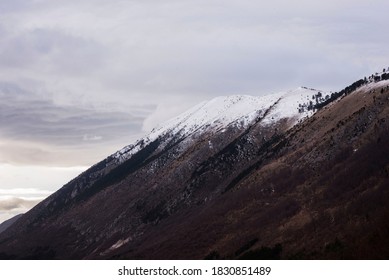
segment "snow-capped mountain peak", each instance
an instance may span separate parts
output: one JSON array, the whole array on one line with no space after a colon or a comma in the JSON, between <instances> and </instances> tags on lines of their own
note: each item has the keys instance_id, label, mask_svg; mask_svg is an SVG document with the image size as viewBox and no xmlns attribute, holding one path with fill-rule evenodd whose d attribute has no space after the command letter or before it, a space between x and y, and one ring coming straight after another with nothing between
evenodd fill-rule
<instances>
[{"instance_id":1,"label":"snow-capped mountain peak","mask_svg":"<svg viewBox=\"0 0 389 280\"><path fill-rule=\"evenodd\" d=\"M216 97L208 101L204 101L178 116L163 123L151 131L151 133L144 138L131 145L127 146L113 155L121 161L126 159L146 145L159 137L169 135L172 137L178 135L182 138L207 132L225 128L229 126L236 126L241 128L245 128L255 122L260 121L262 125L266 126L285 118L291 118L295 124L300 120L313 114L313 110L308 110L309 104L316 95L324 96L321 92L317 90L304 87L300 87L294 90L261 96L237 95Z\"/></svg>"},{"instance_id":2,"label":"snow-capped mountain peak","mask_svg":"<svg viewBox=\"0 0 389 280\"><path fill-rule=\"evenodd\" d=\"M300 87L294 90L261 96L237 95L216 97L208 101L203 102L180 115L162 124L153 130L149 137L152 138L167 131L172 132L183 132L190 133L202 127L215 128L232 124L247 126L258 117L263 117L267 110L270 109L270 111L264 120L270 123L285 118L289 118L295 116L300 119L313 113L299 112L299 104L303 104L312 99L312 96L321 91Z\"/></svg>"}]
</instances>

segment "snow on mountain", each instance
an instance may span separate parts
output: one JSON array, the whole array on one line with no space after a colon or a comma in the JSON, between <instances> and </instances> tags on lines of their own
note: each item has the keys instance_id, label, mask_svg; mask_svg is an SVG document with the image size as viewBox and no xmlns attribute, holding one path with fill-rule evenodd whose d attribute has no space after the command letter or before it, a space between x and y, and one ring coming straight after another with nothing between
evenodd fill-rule
<instances>
[{"instance_id":1,"label":"snow on mountain","mask_svg":"<svg viewBox=\"0 0 389 280\"><path fill-rule=\"evenodd\" d=\"M379 88L385 86L389 86L389 80L380 80L382 81L375 82L371 82L361 87L361 90L368 92L369 90L373 90L377 88Z\"/></svg>"},{"instance_id":2,"label":"snow on mountain","mask_svg":"<svg viewBox=\"0 0 389 280\"><path fill-rule=\"evenodd\" d=\"M211 130L215 131L229 126L246 127L253 123L256 120L261 119L260 122L264 125L269 125L284 118L292 118L295 124L300 120L313 114L312 110L309 111L299 112L299 104L306 103L312 100L312 96L318 93L318 90L301 87L294 90L262 96L258 96L238 95L217 97L209 101L205 101L192 108L178 116L162 124L153 130L149 135L133 144L125 147L113 155L116 158L120 161L125 160L151 142L162 136L170 135L172 137L178 135L183 138L199 133L203 133Z\"/></svg>"},{"instance_id":3,"label":"snow on mountain","mask_svg":"<svg viewBox=\"0 0 389 280\"><path fill-rule=\"evenodd\" d=\"M299 87L299 88L287 92L283 92L279 93L280 97L280 102L277 103L274 109L270 111L266 118L261 122L264 124L270 124L281 119L286 118L294 118L295 121L294 124L300 120L313 115L314 111L312 110L306 110L300 113L298 109L300 104L306 103L312 100L312 96L315 95L321 91L304 87Z\"/></svg>"}]
</instances>

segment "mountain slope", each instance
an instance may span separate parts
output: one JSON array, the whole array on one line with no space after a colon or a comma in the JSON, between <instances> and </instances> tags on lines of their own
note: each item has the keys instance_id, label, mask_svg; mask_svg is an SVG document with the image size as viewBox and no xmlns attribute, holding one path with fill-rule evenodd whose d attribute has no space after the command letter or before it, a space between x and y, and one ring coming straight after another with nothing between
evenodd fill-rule
<instances>
[{"instance_id":1,"label":"mountain slope","mask_svg":"<svg viewBox=\"0 0 389 280\"><path fill-rule=\"evenodd\" d=\"M82 174L26 214L0 236L0 256L4 258L150 258L154 259L217 258L386 258L389 252L386 237L389 232L386 222L389 212L385 202L388 197L389 152L387 148L389 115L387 103L389 96L387 81L358 86L352 91L342 95L313 115L311 100L329 100L320 92L304 88L260 98L244 96L222 97L200 105L156 129L148 136L114 154Z\"/></svg>"},{"instance_id":2,"label":"mountain slope","mask_svg":"<svg viewBox=\"0 0 389 280\"><path fill-rule=\"evenodd\" d=\"M4 231L20 218L23 214L19 214L7 220L0 224L0 233Z\"/></svg>"}]
</instances>

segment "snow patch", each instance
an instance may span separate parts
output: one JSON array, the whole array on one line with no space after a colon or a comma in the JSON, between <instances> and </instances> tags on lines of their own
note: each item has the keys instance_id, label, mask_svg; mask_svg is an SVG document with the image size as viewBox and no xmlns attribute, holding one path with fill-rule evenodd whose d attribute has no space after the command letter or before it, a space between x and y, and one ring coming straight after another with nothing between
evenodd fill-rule
<instances>
[{"instance_id":1,"label":"snow patch","mask_svg":"<svg viewBox=\"0 0 389 280\"><path fill-rule=\"evenodd\" d=\"M114 250L124 245L130 241L130 238L128 238L124 240L121 239L116 242L116 243L111 246L109 250Z\"/></svg>"}]
</instances>

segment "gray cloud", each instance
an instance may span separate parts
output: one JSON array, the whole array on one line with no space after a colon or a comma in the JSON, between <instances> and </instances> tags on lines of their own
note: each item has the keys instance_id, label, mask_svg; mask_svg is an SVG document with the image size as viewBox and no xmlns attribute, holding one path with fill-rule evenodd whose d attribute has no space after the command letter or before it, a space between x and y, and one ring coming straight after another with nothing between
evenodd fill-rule
<instances>
[{"instance_id":1,"label":"gray cloud","mask_svg":"<svg viewBox=\"0 0 389 280\"><path fill-rule=\"evenodd\" d=\"M0 131L1 161L6 162L38 163L47 162L58 163L65 162L82 148L91 152L105 145L104 153L107 147L111 148L114 153L113 145L124 144L141 130L145 112L152 110L151 106L146 108L134 106L133 111L130 107L128 113L98 109L92 107L88 108L55 104L54 101L22 89L15 85L0 83ZM84 163L86 161L74 158L75 165L78 160ZM102 156L101 151L97 151L97 155ZM85 160L90 160L90 156L86 156ZM134 116L131 111L137 112ZM72 154L66 155L72 150Z\"/></svg>"},{"instance_id":2,"label":"gray cloud","mask_svg":"<svg viewBox=\"0 0 389 280\"><path fill-rule=\"evenodd\" d=\"M1 1L0 4L0 14L17 12L18 11L33 7L32 6L32 1L26 0L16 0L12 1Z\"/></svg>"},{"instance_id":3,"label":"gray cloud","mask_svg":"<svg viewBox=\"0 0 389 280\"><path fill-rule=\"evenodd\" d=\"M102 66L103 49L98 42L63 33L61 30L56 30L37 28L38 29L28 30L15 35L9 35L6 42L1 45L1 50L0 63L4 66L12 68L25 67L46 67L39 71L59 73L69 75L73 75L84 74L97 68Z\"/></svg>"},{"instance_id":4,"label":"gray cloud","mask_svg":"<svg viewBox=\"0 0 389 280\"><path fill-rule=\"evenodd\" d=\"M22 23L11 17L16 26L16 35L9 37L7 59L15 65L19 63L38 63L41 72L46 70L45 77L56 78L59 73L70 91L79 93L76 85L94 89L95 85L88 84L88 79L101 84L105 91L98 91L99 96L106 96L108 91L115 98L126 99L127 95L136 96L144 102L151 97L158 99L160 94L167 96L172 93L186 95L200 94L204 97L243 91L259 94L307 83L302 73L309 73L318 68L329 69L319 81L321 85L335 87L344 85L331 79L340 75L346 78L357 77L377 67L376 56L386 58L382 32L387 20L382 11L387 4L382 1L367 6L363 1L328 1L321 3L306 1L289 2L277 0L267 3L248 1L184 1L127 1L93 1L60 1L55 6L46 1L40 1L44 11L27 14ZM280 84L276 78L279 71L289 73ZM379 46L364 43L367 36L368 41L382 44ZM80 74L87 79L81 82L78 78ZM355 70L342 71L342 66ZM336 74L332 69L340 69Z\"/></svg>"},{"instance_id":5,"label":"gray cloud","mask_svg":"<svg viewBox=\"0 0 389 280\"><path fill-rule=\"evenodd\" d=\"M78 144L82 140L84 135L92 135L101 134L102 138L107 139L111 139L115 137L114 133L121 135L123 134L128 135L127 129L129 131L138 129L142 121L142 117L134 116L130 113L97 111L92 108L86 108L70 106L61 106L48 99L42 99L30 92L27 92L15 86L0 84L0 125L2 129L2 135L16 140L22 138L26 139L53 142L57 144L70 145Z\"/></svg>"},{"instance_id":6,"label":"gray cloud","mask_svg":"<svg viewBox=\"0 0 389 280\"><path fill-rule=\"evenodd\" d=\"M15 197L11 197L11 198L0 200L0 211L5 211L20 210L24 211L31 208L41 201L43 199L34 199L28 200L20 198Z\"/></svg>"}]
</instances>

